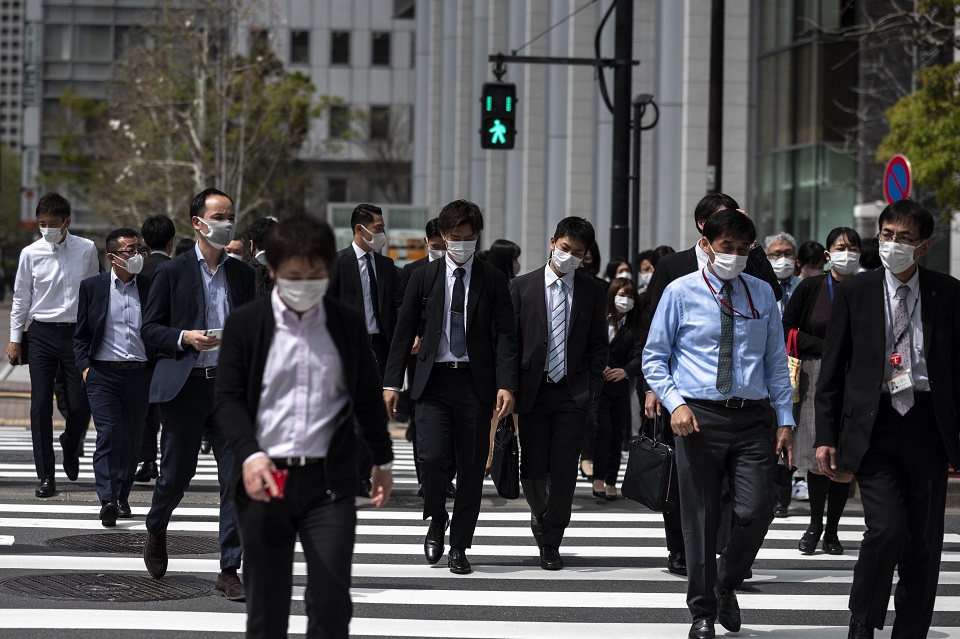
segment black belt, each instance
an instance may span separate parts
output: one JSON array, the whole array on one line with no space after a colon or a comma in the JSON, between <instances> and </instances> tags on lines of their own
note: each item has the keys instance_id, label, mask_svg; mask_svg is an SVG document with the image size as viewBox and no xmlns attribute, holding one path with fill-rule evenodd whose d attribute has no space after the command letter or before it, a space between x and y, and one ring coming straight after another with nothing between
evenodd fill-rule
<instances>
[{"instance_id":1,"label":"black belt","mask_svg":"<svg viewBox=\"0 0 960 639\"><path fill-rule=\"evenodd\" d=\"M143 361L104 361L92 360L94 365L121 370L135 370L143 368L147 366L147 362Z\"/></svg>"},{"instance_id":2,"label":"black belt","mask_svg":"<svg viewBox=\"0 0 960 639\"><path fill-rule=\"evenodd\" d=\"M694 399L689 400L695 403L710 405L722 407L730 409L740 409L762 404L767 400L755 400L740 398L729 398L724 400L716 400Z\"/></svg>"},{"instance_id":3,"label":"black belt","mask_svg":"<svg viewBox=\"0 0 960 639\"><path fill-rule=\"evenodd\" d=\"M33 320L33 323L38 324L54 327L75 327L77 322L47 322L43 321Z\"/></svg>"},{"instance_id":4,"label":"black belt","mask_svg":"<svg viewBox=\"0 0 960 639\"><path fill-rule=\"evenodd\" d=\"M470 363L467 361L452 361L448 362L438 362L433 365L449 369L466 369L470 367Z\"/></svg>"},{"instance_id":5,"label":"black belt","mask_svg":"<svg viewBox=\"0 0 960 639\"><path fill-rule=\"evenodd\" d=\"M190 377L201 377L207 379L213 379L216 377L217 369L216 367L208 367L204 368L196 367L191 370Z\"/></svg>"},{"instance_id":6,"label":"black belt","mask_svg":"<svg viewBox=\"0 0 960 639\"><path fill-rule=\"evenodd\" d=\"M275 466L279 468L301 467L311 465L322 463L325 458L321 457L310 457L301 456L297 457L271 458Z\"/></svg>"},{"instance_id":7,"label":"black belt","mask_svg":"<svg viewBox=\"0 0 960 639\"><path fill-rule=\"evenodd\" d=\"M566 375L558 381L554 381L550 379L548 374L549 373L545 372L543 373L542 382L554 386L561 386L567 384L567 377Z\"/></svg>"}]
</instances>

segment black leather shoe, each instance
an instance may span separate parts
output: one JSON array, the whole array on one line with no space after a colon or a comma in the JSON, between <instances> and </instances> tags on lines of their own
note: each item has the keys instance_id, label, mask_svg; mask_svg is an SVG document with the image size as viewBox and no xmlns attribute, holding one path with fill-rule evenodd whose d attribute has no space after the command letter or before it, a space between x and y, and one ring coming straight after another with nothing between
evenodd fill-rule
<instances>
[{"instance_id":1,"label":"black leather shoe","mask_svg":"<svg viewBox=\"0 0 960 639\"><path fill-rule=\"evenodd\" d=\"M449 523L449 518L445 518L441 520L437 520L433 518L429 527L424 543L424 552L427 562L431 564L436 564L442 556L444 551L445 531Z\"/></svg>"},{"instance_id":2,"label":"black leather shoe","mask_svg":"<svg viewBox=\"0 0 960 639\"><path fill-rule=\"evenodd\" d=\"M164 576L167 568L168 562L165 534L155 535L147 531L147 539L144 548L144 560L146 567L152 576L156 578L160 578Z\"/></svg>"},{"instance_id":3,"label":"black leather shoe","mask_svg":"<svg viewBox=\"0 0 960 639\"><path fill-rule=\"evenodd\" d=\"M35 490L35 496L39 498L47 498L53 496L56 492L56 486L54 478L46 478L39 484Z\"/></svg>"},{"instance_id":4,"label":"black leather shoe","mask_svg":"<svg viewBox=\"0 0 960 639\"><path fill-rule=\"evenodd\" d=\"M224 569L219 573L215 587L215 592L220 595L231 601L241 602L245 601L245 589L237 574L236 569Z\"/></svg>"},{"instance_id":5,"label":"black leather shoe","mask_svg":"<svg viewBox=\"0 0 960 639\"><path fill-rule=\"evenodd\" d=\"M463 575L472 573L472 568L463 549L451 546L448 558L448 566L451 572L455 574L459 574Z\"/></svg>"},{"instance_id":6,"label":"black leather shoe","mask_svg":"<svg viewBox=\"0 0 960 639\"><path fill-rule=\"evenodd\" d=\"M149 483L152 479L156 479L159 475L157 464L155 461L145 461L134 475L134 481L141 483Z\"/></svg>"},{"instance_id":7,"label":"black leather shoe","mask_svg":"<svg viewBox=\"0 0 960 639\"><path fill-rule=\"evenodd\" d=\"M718 584L715 589L717 600L717 621L726 629L731 632L738 632L741 627L741 614L734 588L723 588Z\"/></svg>"},{"instance_id":8,"label":"black leather shoe","mask_svg":"<svg viewBox=\"0 0 960 639\"><path fill-rule=\"evenodd\" d=\"M822 530L812 530L809 528L802 536L798 546L799 551L803 554L808 555L814 554L822 532Z\"/></svg>"},{"instance_id":9,"label":"black leather shoe","mask_svg":"<svg viewBox=\"0 0 960 639\"><path fill-rule=\"evenodd\" d=\"M700 620L694 622L689 632L688 637L690 639L713 639L715 636L714 624L708 620Z\"/></svg>"},{"instance_id":10,"label":"black leather shoe","mask_svg":"<svg viewBox=\"0 0 960 639\"><path fill-rule=\"evenodd\" d=\"M681 576L687 576L687 567L684 553L678 552L675 553L671 552L668 556L668 571L669 573Z\"/></svg>"},{"instance_id":11,"label":"black leather shoe","mask_svg":"<svg viewBox=\"0 0 960 639\"><path fill-rule=\"evenodd\" d=\"M118 512L117 519L128 519L132 518L132 511L127 499L119 499L117 503Z\"/></svg>"},{"instance_id":12,"label":"black leather shoe","mask_svg":"<svg viewBox=\"0 0 960 639\"><path fill-rule=\"evenodd\" d=\"M209 431L204 430L201 441L200 450L200 454L210 454L212 447L211 439Z\"/></svg>"},{"instance_id":13,"label":"black leather shoe","mask_svg":"<svg viewBox=\"0 0 960 639\"><path fill-rule=\"evenodd\" d=\"M851 616L848 635L848 639L874 639L874 629L864 626L855 616Z\"/></svg>"},{"instance_id":14,"label":"black leather shoe","mask_svg":"<svg viewBox=\"0 0 960 639\"><path fill-rule=\"evenodd\" d=\"M446 490L446 498L455 498L457 493L457 489L453 482L450 482Z\"/></svg>"},{"instance_id":15,"label":"black leather shoe","mask_svg":"<svg viewBox=\"0 0 960 639\"><path fill-rule=\"evenodd\" d=\"M540 564L541 568L545 570L555 571L563 569L563 563L557 548L549 546L541 546Z\"/></svg>"},{"instance_id":16,"label":"black leather shoe","mask_svg":"<svg viewBox=\"0 0 960 639\"><path fill-rule=\"evenodd\" d=\"M830 538L824 537L822 544L822 548L825 553L831 555L841 555L844 553L844 549L838 538Z\"/></svg>"},{"instance_id":17,"label":"black leather shoe","mask_svg":"<svg viewBox=\"0 0 960 639\"><path fill-rule=\"evenodd\" d=\"M59 439L63 453L63 469L68 479L72 481L76 481L79 473L79 459L76 448L69 449L64 443L66 433L62 433Z\"/></svg>"},{"instance_id":18,"label":"black leather shoe","mask_svg":"<svg viewBox=\"0 0 960 639\"><path fill-rule=\"evenodd\" d=\"M541 519L532 513L531 514L531 522L530 524L533 535L539 549L542 545L542 537L544 533L543 524Z\"/></svg>"},{"instance_id":19,"label":"black leather shoe","mask_svg":"<svg viewBox=\"0 0 960 639\"><path fill-rule=\"evenodd\" d=\"M773 509L773 517L778 518L784 518L788 517L788 509L786 506L778 505Z\"/></svg>"},{"instance_id":20,"label":"black leather shoe","mask_svg":"<svg viewBox=\"0 0 960 639\"><path fill-rule=\"evenodd\" d=\"M110 501L103 504L99 516L101 522L104 527L115 527L118 514L118 508L115 502Z\"/></svg>"}]
</instances>

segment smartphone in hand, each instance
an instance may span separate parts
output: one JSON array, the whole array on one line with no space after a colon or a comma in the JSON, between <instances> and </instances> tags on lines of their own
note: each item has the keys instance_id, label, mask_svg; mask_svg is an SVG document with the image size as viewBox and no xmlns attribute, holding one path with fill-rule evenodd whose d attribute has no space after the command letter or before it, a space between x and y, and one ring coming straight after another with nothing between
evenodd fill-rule
<instances>
[{"instance_id":1,"label":"smartphone in hand","mask_svg":"<svg viewBox=\"0 0 960 639\"><path fill-rule=\"evenodd\" d=\"M288 469L282 469L271 471L278 490L278 494L271 497L278 499L284 499L285 484L289 473Z\"/></svg>"}]
</instances>

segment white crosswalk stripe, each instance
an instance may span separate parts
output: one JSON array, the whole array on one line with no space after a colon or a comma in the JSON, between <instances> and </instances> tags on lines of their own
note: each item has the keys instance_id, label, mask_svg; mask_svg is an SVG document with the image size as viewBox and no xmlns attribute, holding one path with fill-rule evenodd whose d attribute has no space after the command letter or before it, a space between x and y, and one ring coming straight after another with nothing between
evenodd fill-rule
<instances>
[{"instance_id":1,"label":"white crosswalk stripe","mask_svg":"<svg viewBox=\"0 0 960 639\"><path fill-rule=\"evenodd\" d=\"M560 573L540 570L524 502L500 500L489 481L473 548L467 551L475 567L472 576L451 575L443 561L435 567L424 563L421 546L427 525L421 519L410 445L395 440L396 501L383 511L360 505L353 571L354 618L350 635L360 637L578 637L591 636L684 637L689 627L685 580L665 571L666 552L661 517L628 502L607 503L592 498L589 483L578 482L572 521L561 550L566 566ZM118 521L116 528L106 532L98 520L99 507L91 500L61 503L32 500L0 503L0 636L19 636L29 630L76 629L75 638L97 637L100 631L125 628L174 633L242 633L246 622L242 608L228 607L222 612L199 610L189 600L113 607L58 601L45 606L4 589L5 580L28 575L146 575L141 557L130 553L78 553L36 542L82 534L142 532L146 506L134 505L134 519ZM848 550L843 556L800 556L795 546L807 523L803 516L775 520L749 580L738 596L745 624L738 637L826 639L846 637L847 599L863 525L862 517L855 512L842 520L840 538ZM947 530L932 637L960 638L960 534ZM0 486L34 477L28 431L0 429ZM191 535L216 539L218 508L185 502L174 514L170 536ZM220 566L216 555L170 555L168 579L194 577L212 584ZM306 567L298 544L290 632L302 636L306 626L303 603ZM202 456L195 484L211 486L217 481L213 456ZM92 487L92 440L88 440L79 483ZM876 636L889 637L890 626Z\"/></svg>"}]
</instances>

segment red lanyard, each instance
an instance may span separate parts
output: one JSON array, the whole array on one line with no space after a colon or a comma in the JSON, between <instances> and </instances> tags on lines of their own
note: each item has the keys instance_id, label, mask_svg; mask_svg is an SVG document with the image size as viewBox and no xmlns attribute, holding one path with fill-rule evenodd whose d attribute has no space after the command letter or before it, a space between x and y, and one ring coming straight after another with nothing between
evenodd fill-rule
<instances>
[{"instance_id":1,"label":"red lanyard","mask_svg":"<svg viewBox=\"0 0 960 639\"><path fill-rule=\"evenodd\" d=\"M738 311L724 300L713 287L706 275L706 266L701 271L704 280L713 294L721 304L729 309L732 313L740 316L746 319L759 319L759 315L754 306L749 288L741 275L737 275L746 292L750 306L752 317L749 317Z\"/></svg>"}]
</instances>

